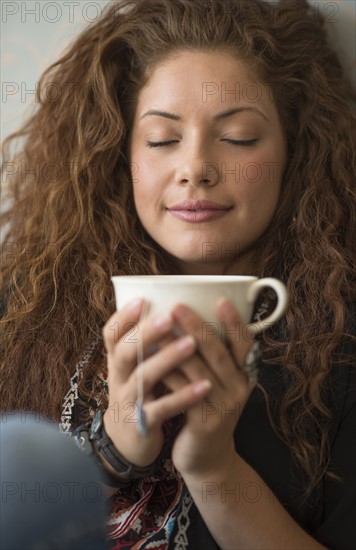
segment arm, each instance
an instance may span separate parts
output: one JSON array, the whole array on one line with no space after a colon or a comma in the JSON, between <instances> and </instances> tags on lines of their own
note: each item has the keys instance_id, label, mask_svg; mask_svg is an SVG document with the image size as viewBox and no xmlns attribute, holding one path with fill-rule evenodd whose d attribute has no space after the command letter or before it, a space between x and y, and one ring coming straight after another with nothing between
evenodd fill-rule
<instances>
[{"instance_id":1,"label":"arm","mask_svg":"<svg viewBox=\"0 0 356 550\"><path fill-rule=\"evenodd\" d=\"M173 462L183 477L194 501L208 529L218 545L223 549L246 550L314 550L326 548L310 536L288 513L255 470L251 467L236 453L233 435L241 414L254 387L248 384L243 369L244 359L251 343L240 338L238 342L230 341L230 353L220 341L201 341L201 321L192 310L180 306L172 312L184 331L194 335L198 342L199 353L182 365L181 369L188 378L200 375L206 368L206 378L210 377L213 386L203 408L195 406L186 412L187 421L175 442L173 450ZM226 323L227 333L233 334L237 323L242 323L234 312L229 314L227 304L220 304L219 318ZM254 503L244 493L248 486L255 497ZM210 414L204 414L204 410L208 410Z\"/></svg>"},{"instance_id":2,"label":"arm","mask_svg":"<svg viewBox=\"0 0 356 550\"><path fill-rule=\"evenodd\" d=\"M182 474L193 499L208 528L219 547L223 549L249 550L321 550L326 548L306 533L290 516L261 478L238 454L232 452L226 462L222 464L220 469L202 476ZM249 496L242 488L249 487Z\"/></svg>"}]
</instances>

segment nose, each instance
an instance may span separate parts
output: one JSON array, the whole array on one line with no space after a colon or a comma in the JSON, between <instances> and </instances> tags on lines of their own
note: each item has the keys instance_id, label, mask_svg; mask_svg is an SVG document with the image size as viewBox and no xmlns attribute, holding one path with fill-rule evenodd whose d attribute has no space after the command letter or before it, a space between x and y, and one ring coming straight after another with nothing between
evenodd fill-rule
<instances>
[{"instance_id":1,"label":"nose","mask_svg":"<svg viewBox=\"0 0 356 550\"><path fill-rule=\"evenodd\" d=\"M209 161L207 159L208 154L201 153L197 154L192 151L184 155L183 158L176 171L176 182L181 185L190 185L195 187L199 186L212 187L216 185L219 181L219 170L218 163Z\"/></svg>"}]
</instances>

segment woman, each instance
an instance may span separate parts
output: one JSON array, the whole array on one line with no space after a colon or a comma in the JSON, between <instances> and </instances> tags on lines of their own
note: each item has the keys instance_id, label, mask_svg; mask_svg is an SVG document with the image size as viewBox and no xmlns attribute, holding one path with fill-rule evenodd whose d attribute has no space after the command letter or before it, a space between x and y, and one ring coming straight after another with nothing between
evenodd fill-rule
<instances>
[{"instance_id":1,"label":"woman","mask_svg":"<svg viewBox=\"0 0 356 550\"><path fill-rule=\"evenodd\" d=\"M16 160L19 166L36 168L29 179L21 178L21 170L10 179L9 190L14 202L2 221L12 223L4 241L2 400L7 410L32 409L59 421L63 432L85 424L91 431L92 447L102 468L110 474L113 510L107 525L114 548L332 548L345 550L353 546L356 485L354 468L356 403L354 314L355 288L355 174L354 93L327 41L323 21L305 1L268 4L262 1L138 0L110 3L100 21L83 32L63 58L45 72L39 88L51 82L62 90L55 98L39 93L40 109L15 137L28 137ZM280 277L288 286L290 301L285 317L262 336L259 383L248 379L244 368L252 339L233 339L225 347L217 338L201 341L201 321L191 309L177 305L168 317L152 322L140 321L145 306L138 301L116 314L110 276L121 274L248 274ZM127 336L130 328L143 328L144 408L147 434L140 433L128 415L137 396L137 347ZM231 330L244 328L234 307L226 301L216 304L219 317ZM172 328L175 321L186 335L176 338ZM266 300L256 315L269 308Z\"/></svg>"}]
</instances>

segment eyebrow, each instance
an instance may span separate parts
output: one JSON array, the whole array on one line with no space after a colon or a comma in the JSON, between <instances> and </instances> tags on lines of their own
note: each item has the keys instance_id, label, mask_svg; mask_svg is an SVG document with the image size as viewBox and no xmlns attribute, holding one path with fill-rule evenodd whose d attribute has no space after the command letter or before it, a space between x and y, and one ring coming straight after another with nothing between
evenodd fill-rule
<instances>
[{"instance_id":1,"label":"eyebrow","mask_svg":"<svg viewBox=\"0 0 356 550\"><path fill-rule=\"evenodd\" d=\"M268 121L268 119L263 112L258 109L254 107L239 107L237 108L233 108L219 113L213 116L213 121L218 121L229 117L237 113L246 111L255 112L261 115L264 119ZM180 116L164 111L152 109L148 111L140 117L141 119L147 116L158 116L172 120L176 121L180 121L183 119Z\"/></svg>"},{"instance_id":2,"label":"eyebrow","mask_svg":"<svg viewBox=\"0 0 356 550\"><path fill-rule=\"evenodd\" d=\"M229 110L219 113L212 118L215 120L219 120L224 119L237 113L244 112L244 111L255 112L259 114L264 118L268 120L264 113L258 109L254 107L241 107L237 108L233 108Z\"/></svg>"}]
</instances>

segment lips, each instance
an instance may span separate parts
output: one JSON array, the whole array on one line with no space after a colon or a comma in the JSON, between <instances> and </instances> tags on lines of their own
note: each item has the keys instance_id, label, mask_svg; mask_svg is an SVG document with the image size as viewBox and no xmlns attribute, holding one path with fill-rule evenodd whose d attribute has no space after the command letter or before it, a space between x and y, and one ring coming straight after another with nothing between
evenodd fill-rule
<instances>
[{"instance_id":1,"label":"lips","mask_svg":"<svg viewBox=\"0 0 356 550\"><path fill-rule=\"evenodd\" d=\"M195 211L202 210L200 211L213 210L227 210L231 209L231 206L213 202L206 200L186 200L172 206L168 208L169 210L180 211Z\"/></svg>"},{"instance_id":2,"label":"lips","mask_svg":"<svg viewBox=\"0 0 356 550\"><path fill-rule=\"evenodd\" d=\"M214 220L223 216L231 210L232 206L222 204L206 200L185 200L168 208L169 212L175 217L183 221L194 223L204 222Z\"/></svg>"}]
</instances>

